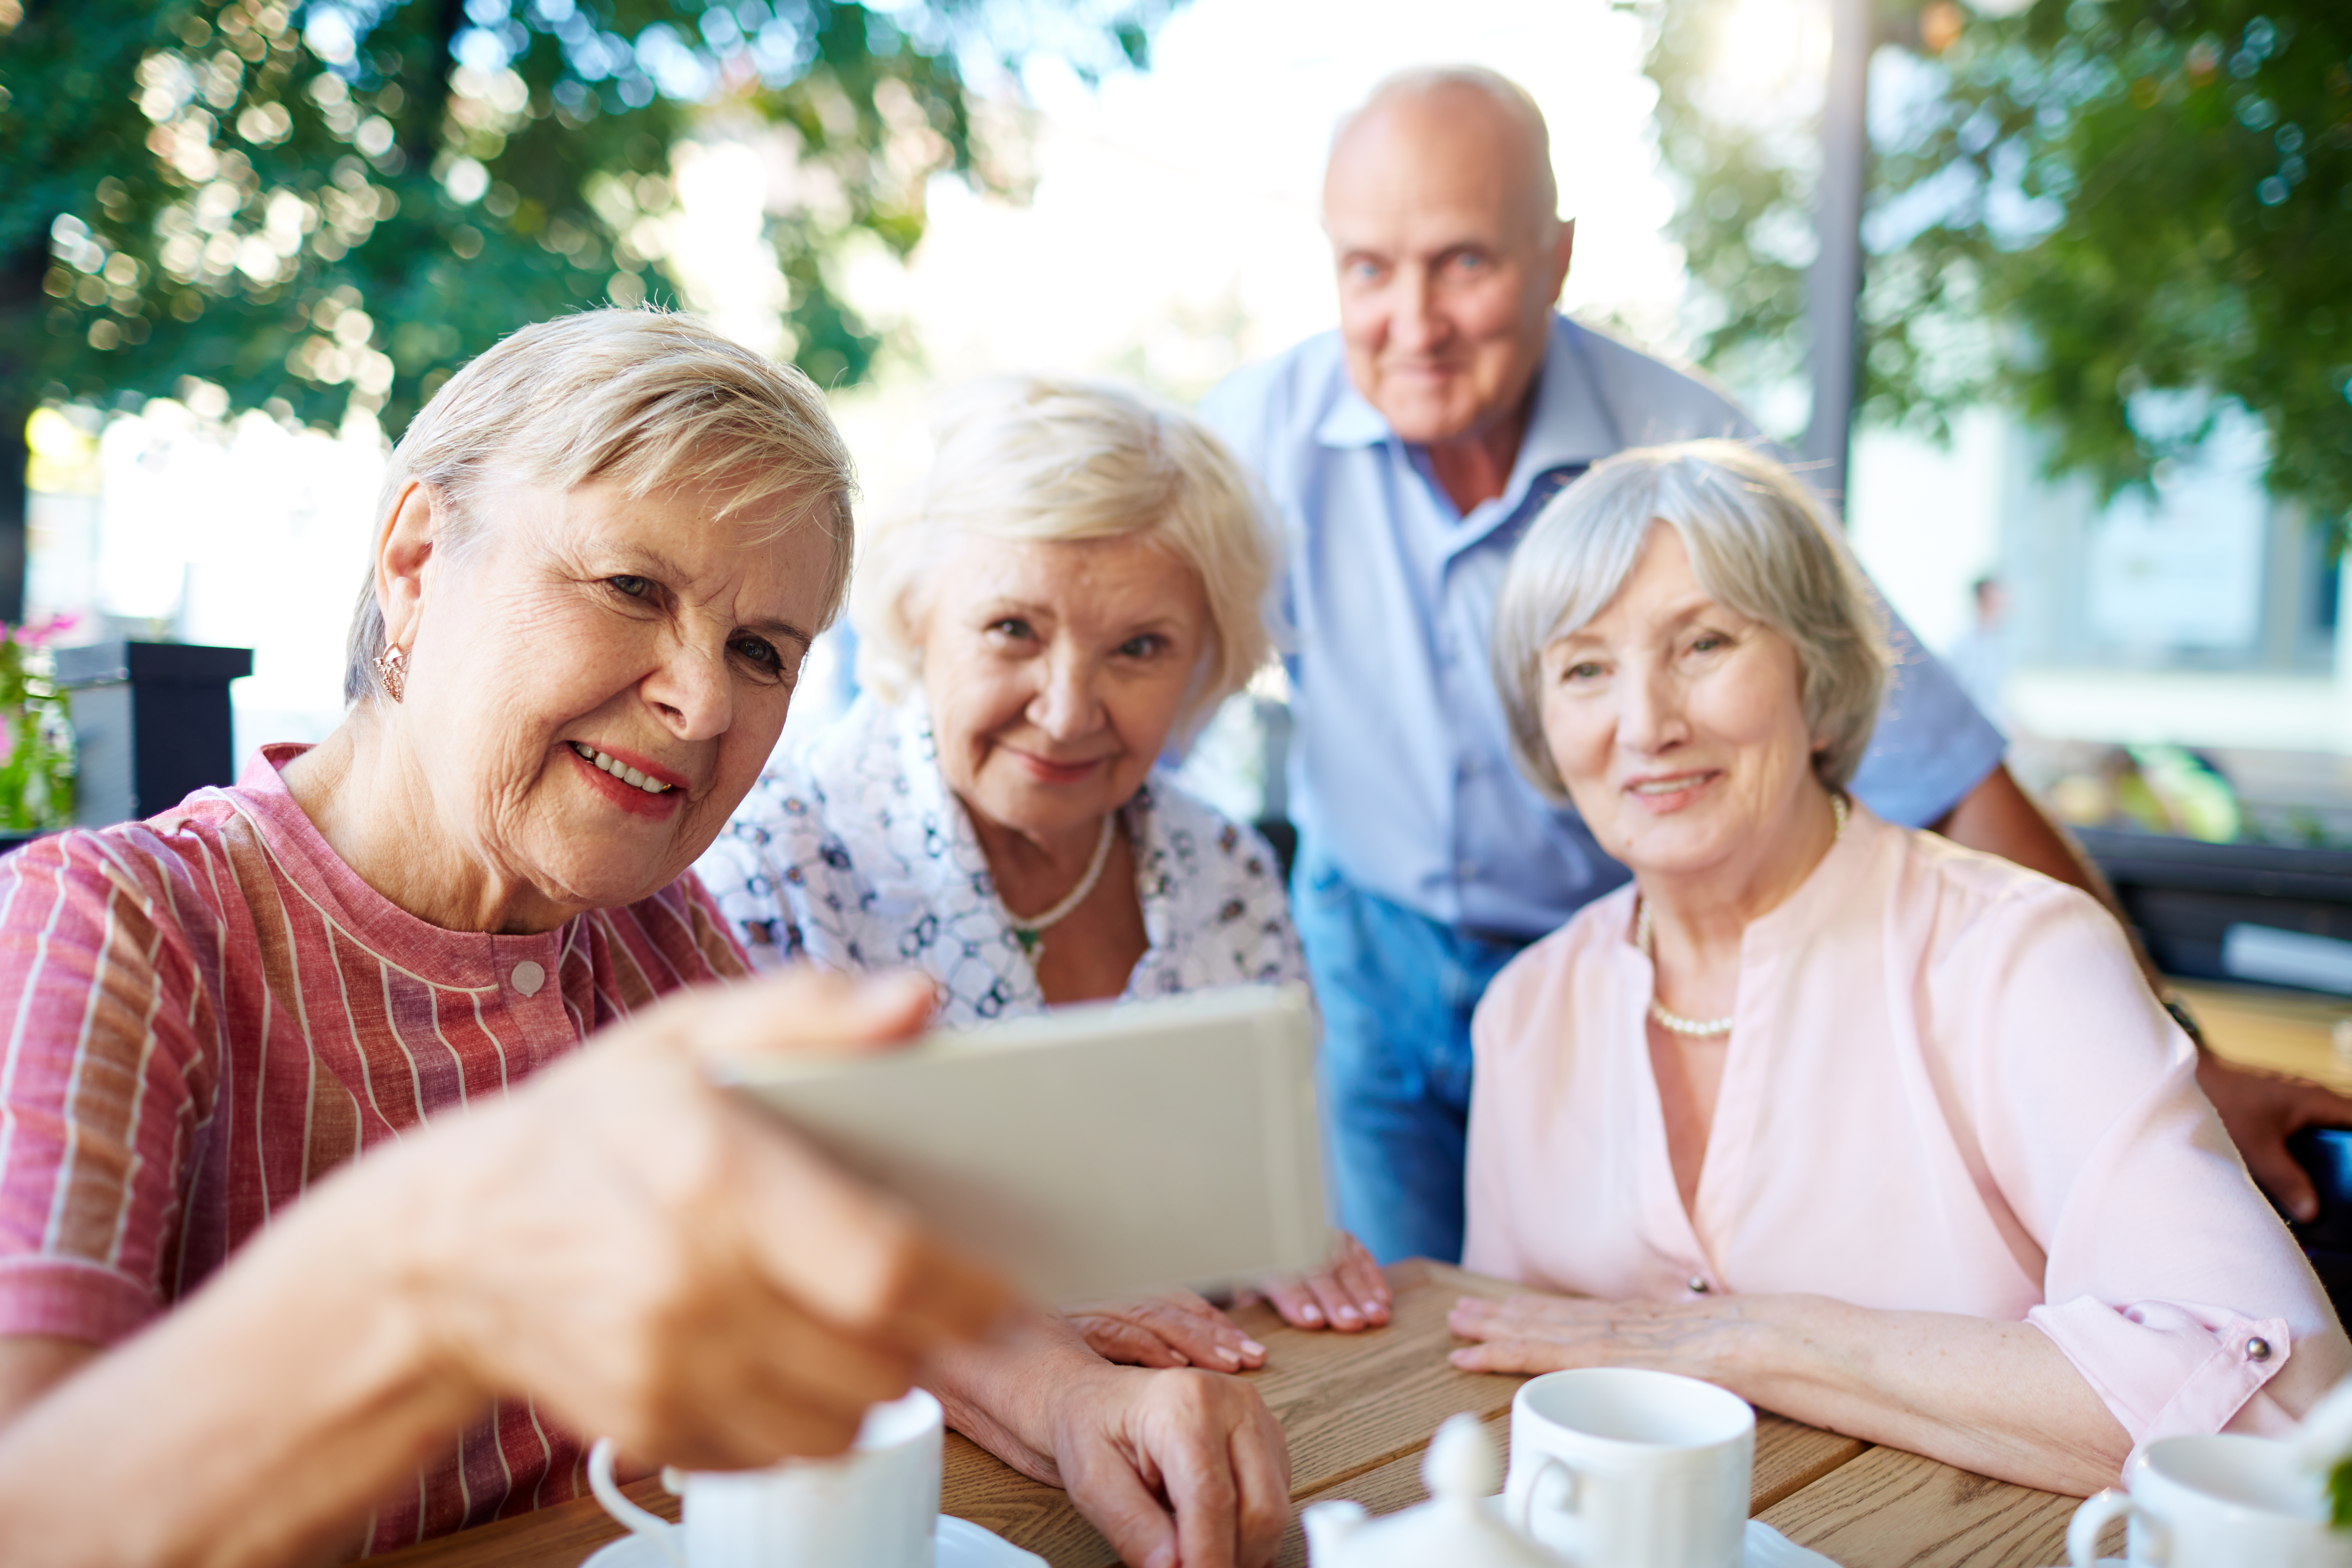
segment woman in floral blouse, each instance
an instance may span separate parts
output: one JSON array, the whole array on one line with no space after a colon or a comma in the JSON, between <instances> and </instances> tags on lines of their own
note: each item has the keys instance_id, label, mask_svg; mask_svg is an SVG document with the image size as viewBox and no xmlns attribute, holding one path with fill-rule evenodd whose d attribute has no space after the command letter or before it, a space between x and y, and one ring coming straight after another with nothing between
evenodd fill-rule
<instances>
[{"instance_id":1,"label":"woman in floral blouse","mask_svg":"<svg viewBox=\"0 0 2352 1568\"><path fill-rule=\"evenodd\" d=\"M1260 837L1183 793L1159 767L1270 655L1261 611L1276 558L1266 522L1244 471L1213 436L1187 416L1106 385L1016 377L972 386L947 408L931 471L910 504L874 525L865 542L851 608L865 696L801 754L774 760L697 868L758 964L803 958L839 971L916 966L940 986L940 1022L953 1027L1083 1000L1142 997L1238 983L1304 983L1305 969L1276 859ZM1386 1284L1352 1242L1332 1270L1269 1294L1293 1322L1355 1329L1387 1318ZM1228 1324L1198 1317L1141 1331L1104 1344L1156 1365L1166 1353L1212 1365L1254 1364L1264 1352Z\"/></svg>"}]
</instances>

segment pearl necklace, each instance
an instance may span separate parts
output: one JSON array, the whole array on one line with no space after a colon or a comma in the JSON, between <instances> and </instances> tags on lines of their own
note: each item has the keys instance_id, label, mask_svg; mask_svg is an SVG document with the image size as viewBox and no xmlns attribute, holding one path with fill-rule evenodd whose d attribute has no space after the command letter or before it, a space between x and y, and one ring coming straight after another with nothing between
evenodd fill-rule
<instances>
[{"instance_id":1,"label":"pearl necklace","mask_svg":"<svg viewBox=\"0 0 2352 1568\"><path fill-rule=\"evenodd\" d=\"M1728 1034L1736 1021L1730 1015L1717 1019L1703 1020L1686 1018L1665 1008L1654 995L1647 1007L1648 1016L1671 1032L1689 1037L1706 1037ZM1645 957L1652 955L1652 913L1646 900L1639 902L1634 943ZM1848 806L1843 794L1832 795L1834 823L1833 840L1842 834L1848 817Z\"/></svg>"},{"instance_id":2,"label":"pearl necklace","mask_svg":"<svg viewBox=\"0 0 2352 1568\"><path fill-rule=\"evenodd\" d=\"M1105 868L1115 837L1115 814L1106 814L1089 867L1074 890L1046 911L1033 918L1023 918L1007 911L1008 925L1025 953L1034 958L1042 949L1043 933L1070 914L1094 890Z\"/></svg>"}]
</instances>

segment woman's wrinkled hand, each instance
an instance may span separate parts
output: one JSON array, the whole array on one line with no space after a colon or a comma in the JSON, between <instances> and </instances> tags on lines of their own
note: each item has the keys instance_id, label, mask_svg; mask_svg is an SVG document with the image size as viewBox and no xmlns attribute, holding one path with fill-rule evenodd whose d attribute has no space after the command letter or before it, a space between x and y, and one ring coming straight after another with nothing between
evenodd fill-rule
<instances>
[{"instance_id":1,"label":"woman's wrinkled hand","mask_svg":"<svg viewBox=\"0 0 2352 1568\"><path fill-rule=\"evenodd\" d=\"M644 1010L501 1102L446 1119L394 1153L425 1156L404 1192L405 1278L434 1352L488 1391L530 1393L577 1432L608 1434L633 1454L697 1468L738 1468L846 1448L867 1405L905 1393L927 1351L989 1333L1009 1300L994 1278L928 1236L898 1205L839 1172L761 1109L710 1083L712 1063L778 1053L873 1048L913 1035L929 1016L930 987L905 977L863 984L801 971L743 985L687 993Z\"/></svg>"},{"instance_id":2,"label":"woman's wrinkled hand","mask_svg":"<svg viewBox=\"0 0 2352 1568\"><path fill-rule=\"evenodd\" d=\"M950 1426L1035 1481L1066 1489L1072 1502L1133 1568L1257 1568L1275 1561L1290 1519L1290 1464L1284 1436L1252 1382L1193 1368L1148 1369L1109 1364L1087 1345L1069 1319L1034 1312L986 1344L947 1347L932 1358L924 1382L943 1402Z\"/></svg>"},{"instance_id":3,"label":"woman's wrinkled hand","mask_svg":"<svg viewBox=\"0 0 2352 1568\"><path fill-rule=\"evenodd\" d=\"M1524 1294L1499 1300L1464 1296L1448 1315L1448 1327L1458 1337L1480 1342L1449 1352L1451 1365L1470 1372L1532 1373L1593 1366L1633 1366L1716 1379L1727 1327L1740 1318L1738 1299L1699 1302L1616 1301Z\"/></svg>"},{"instance_id":4,"label":"woman's wrinkled hand","mask_svg":"<svg viewBox=\"0 0 2352 1568\"><path fill-rule=\"evenodd\" d=\"M1334 1230L1330 1257L1321 1268L1300 1276L1270 1278L1259 1282L1257 1290L1285 1321L1295 1328L1314 1330L1330 1327L1347 1333L1386 1324L1390 1320L1393 1291L1370 1253L1349 1232Z\"/></svg>"},{"instance_id":5,"label":"woman's wrinkled hand","mask_svg":"<svg viewBox=\"0 0 2352 1568\"><path fill-rule=\"evenodd\" d=\"M1210 1301L1191 1290L1172 1289L1155 1294L1095 1304L1070 1311L1066 1316L1097 1354L1112 1363L1150 1368L1196 1366L1212 1371L1233 1372L1260 1368L1266 1363L1266 1347L1251 1338Z\"/></svg>"},{"instance_id":6,"label":"woman's wrinkled hand","mask_svg":"<svg viewBox=\"0 0 2352 1568\"><path fill-rule=\"evenodd\" d=\"M1251 1384L1192 1370L1149 1371L1101 1365L1098 1373L1072 1379L1056 1390L1051 1419L1053 1465L1075 1505L1133 1568L1263 1568L1275 1561L1291 1516L1289 1457L1281 1429Z\"/></svg>"}]
</instances>

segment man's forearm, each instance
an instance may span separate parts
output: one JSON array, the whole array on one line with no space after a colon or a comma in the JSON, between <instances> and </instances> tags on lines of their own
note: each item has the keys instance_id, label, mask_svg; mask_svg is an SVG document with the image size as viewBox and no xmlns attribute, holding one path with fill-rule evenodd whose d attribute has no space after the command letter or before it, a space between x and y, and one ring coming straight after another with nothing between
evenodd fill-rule
<instances>
[{"instance_id":1,"label":"man's forearm","mask_svg":"<svg viewBox=\"0 0 2352 1568\"><path fill-rule=\"evenodd\" d=\"M313 1194L163 1321L85 1366L0 1431L0 1558L14 1565L105 1562L164 1565L326 1560L348 1545L367 1509L461 1429L485 1396L436 1360L383 1258L383 1238L410 1217L395 1211L396 1188L357 1173Z\"/></svg>"}]
</instances>

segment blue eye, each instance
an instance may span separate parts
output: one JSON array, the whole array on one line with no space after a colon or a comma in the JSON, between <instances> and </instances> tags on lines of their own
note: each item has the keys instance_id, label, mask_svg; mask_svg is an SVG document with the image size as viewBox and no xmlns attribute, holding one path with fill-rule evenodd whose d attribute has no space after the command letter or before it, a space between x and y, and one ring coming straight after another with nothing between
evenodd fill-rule
<instances>
[{"instance_id":1,"label":"blue eye","mask_svg":"<svg viewBox=\"0 0 2352 1568\"><path fill-rule=\"evenodd\" d=\"M782 652L766 639L745 634L734 639L730 645L739 655L765 672L777 673L784 668L786 661Z\"/></svg>"}]
</instances>

